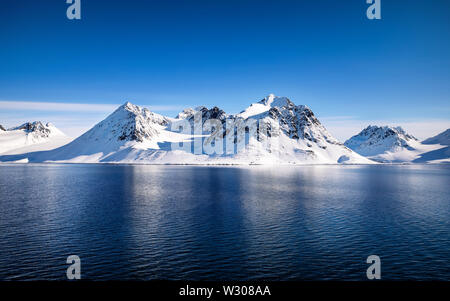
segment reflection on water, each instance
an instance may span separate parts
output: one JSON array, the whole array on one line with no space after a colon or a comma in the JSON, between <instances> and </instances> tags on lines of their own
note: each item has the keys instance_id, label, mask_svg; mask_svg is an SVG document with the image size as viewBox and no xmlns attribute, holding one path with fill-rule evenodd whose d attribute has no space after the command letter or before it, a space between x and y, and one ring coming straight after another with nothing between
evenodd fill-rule
<instances>
[{"instance_id":1,"label":"reflection on water","mask_svg":"<svg viewBox=\"0 0 450 301\"><path fill-rule=\"evenodd\" d=\"M232 167L143 166L107 165L0 165L0 279L65 279L66 257L74 253L81 258L83 279L181 279L238 280L365 279L367 256L374 254L382 258L382 279L448 279L450 275L450 187L450 166L374 166Z\"/></svg>"}]
</instances>

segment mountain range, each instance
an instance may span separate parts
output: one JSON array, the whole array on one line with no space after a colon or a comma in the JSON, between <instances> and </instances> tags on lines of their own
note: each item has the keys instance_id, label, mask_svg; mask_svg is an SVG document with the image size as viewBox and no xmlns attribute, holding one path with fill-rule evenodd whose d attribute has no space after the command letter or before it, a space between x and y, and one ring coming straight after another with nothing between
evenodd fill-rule
<instances>
[{"instance_id":1,"label":"mountain range","mask_svg":"<svg viewBox=\"0 0 450 301\"><path fill-rule=\"evenodd\" d=\"M0 162L50 162L73 163L131 163L154 164L374 164L378 162L445 162L450 158L448 154L449 130L422 143L399 127L385 127L370 126L343 143L332 136L307 106L294 104L289 98L276 96L272 94L259 101L254 103L238 114L226 114L222 109L215 107L209 109L203 106L185 109L174 118L164 116L128 102L119 107L105 119L73 141L52 125L39 122L27 123L15 128L7 129L0 127Z\"/></svg>"}]
</instances>

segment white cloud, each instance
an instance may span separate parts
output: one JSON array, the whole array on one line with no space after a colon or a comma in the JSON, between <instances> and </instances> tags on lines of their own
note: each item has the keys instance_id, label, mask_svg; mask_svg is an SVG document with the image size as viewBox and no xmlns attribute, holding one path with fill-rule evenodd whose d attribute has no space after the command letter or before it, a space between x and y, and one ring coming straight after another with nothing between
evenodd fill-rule
<instances>
[{"instance_id":1,"label":"white cloud","mask_svg":"<svg viewBox=\"0 0 450 301\"><path fill-rule=\"evenodd\" d=\"M72 137L76 137L84 133L94 125L102 120L119 107L119 104L94 104L72 103L46 102L16 101L12 101L0 100L0 124L8 128L22 124L29 121L34 121L51 122L66 134ZM152 106L144 106L155 112L174 111L181 111L184 107L165 105L154 105Z\"/></svg>"},{"instance_id":2,"label":"white cloud","mask_svg":"<svg viewBox=\"0 0 450 301\"><path fill-rule=\"evenodd\" d=\"M435 119L419 120L417 121L408 119L402 120L359 120L355 119L350 116L333 116L329 117L318 118L330 132L333 135L342 142L354 135L358 134L363 129L369 125L377 125L382 126L386 125L393 126L400 126L406 131L421 140L425 139L438 134L450 128L450 120L440 119Z\"/></svg>"},{"instance_id":3,"label":"white cloud","mask_svg":"<svg viewBox=\"0 0 450 301\"><path fill-rule=\"evenodd\" d=\"M26 110L31 111L44 111L73 112L111 112L115 110L120 105L116 104L92 104L76 103L44 102L14 101L0 100L0 110L18 110L22 111ZM183 110L180 106L151 105L149 106L144 106L151 110L158 111L172 111Z\"/></svg>"}]
</instances>

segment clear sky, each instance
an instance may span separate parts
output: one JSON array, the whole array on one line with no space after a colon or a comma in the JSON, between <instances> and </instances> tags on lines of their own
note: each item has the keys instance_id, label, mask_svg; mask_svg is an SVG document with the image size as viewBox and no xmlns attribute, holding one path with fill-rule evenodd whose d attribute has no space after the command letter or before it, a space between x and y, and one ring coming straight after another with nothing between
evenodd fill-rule
<instances>
[{"instance_id":1,"label":"clear sky","mask_svg":"<svg viewBox=\"0 0 450 301\"><path fill-rule=\"evenodd\" d=\"M381 20L367 20L365 0L311 0L305 1L223 0L147 0L81 0L81 20L67 20L65 0L1 0L0 5L0 124L10 127L29 120L49 121L73 136L77 136L109 114L116 106L128 100L139 105L145 105L159 113L174 116L185 107L201 105L218 106L228 113L236 113L270 93L291 98L295 104L307 104L338 139L346 139L370 123L401 125L421 139L450 127L450 0L381 0Z\"/></svg>"}]
</instances>

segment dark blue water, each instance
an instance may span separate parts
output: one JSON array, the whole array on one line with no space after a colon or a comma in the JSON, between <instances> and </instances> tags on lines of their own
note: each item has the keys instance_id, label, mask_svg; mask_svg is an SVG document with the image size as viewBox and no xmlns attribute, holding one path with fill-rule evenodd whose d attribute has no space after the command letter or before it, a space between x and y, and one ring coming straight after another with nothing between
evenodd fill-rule
<instances>
[{"instance_id":1,"label":"dark blue water","mask_svg":"<svg viewBox=\"0 0 450 301\"><path fill-rule=\"evenodd\" d=\"M249 168L166 166L66 165L0 165L0 280L18 279L29 280L66 279L66 257L73 254L81 257L81 274L83 279L104 280L109 279L256 280L316 280L327 279L366 280L367 257L374 254L381 257L382 279L450 280L450 166L315 166L272 168L256 166Z\"/></svg>"}]
</instances>

